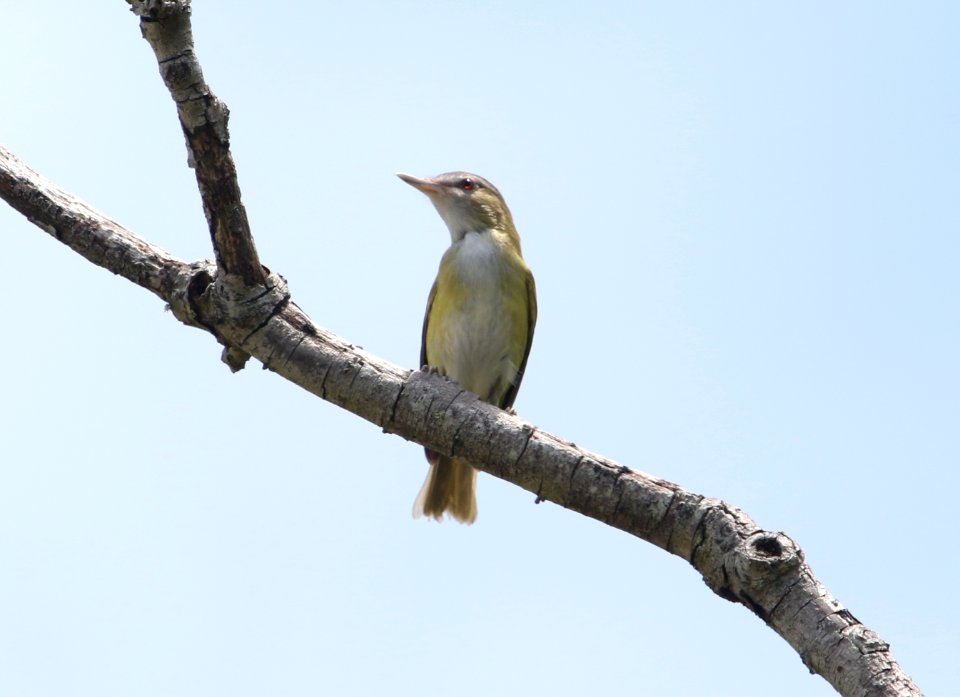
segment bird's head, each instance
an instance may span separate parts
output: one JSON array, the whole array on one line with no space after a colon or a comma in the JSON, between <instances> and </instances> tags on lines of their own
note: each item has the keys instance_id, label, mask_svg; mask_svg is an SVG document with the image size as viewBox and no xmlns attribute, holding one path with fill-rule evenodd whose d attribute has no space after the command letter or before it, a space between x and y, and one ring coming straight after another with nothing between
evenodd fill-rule
<instances>
[{"instance_id":1,"label":"bird's head","mask_svg":"<svg viewBox=\"0 0 960 697\"><path fill-rule=\"evenodd\" d=\"M398 177L428 196L449 229L453 240L458 241L470 232L493 230L515 234L511 214L501 194L489 181L477 175L464 172L450 172L430 178L421 178L398 172Z\"/></svg>"}]
</instances>

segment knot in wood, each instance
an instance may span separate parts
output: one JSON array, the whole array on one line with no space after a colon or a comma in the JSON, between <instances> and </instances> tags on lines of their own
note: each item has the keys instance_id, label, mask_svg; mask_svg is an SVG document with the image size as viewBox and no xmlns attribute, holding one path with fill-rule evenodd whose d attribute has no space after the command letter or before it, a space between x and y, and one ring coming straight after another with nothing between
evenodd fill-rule
<instances>
[{"instance_id":1,"label":"knot in wood","mask_svg":"<svg viewBox=\"0 0 960 697\"><path fill-rule=\"evenodd\" d=\"M749 579L749 585L765 584L779 579L785 574L796 571L802 562L802 553L792 540L784 534L760 530L747 537L736 556L737 575L745 580Z\"/></svg>"},{"instance_id":2,"label":"knot in wood","mask_svg":"<svg viewBox=\"0 0 960 697\"><path fill-rule=\"evenodd\" d=\"M742 603L765 621L769 619L769 614L795 585L803 565L803 556L801 551L790 538L783 534L757 530L748 535L728 557L724 565L728 579L728 597Z\"/></svg>"},{"instance_id":3,"label":"knot in wood","mask_svg":"<svg viewBox=\"0 0 960 697\"><path fill-rule=\"evenodd\" d=\"M204 312L202 307L199 303L209 287L213 284L217 271L215 265L207 261L200 261L187 265L176 266L165 278L163 284L168 303L168 307L178 319L186 325L204 328L208 328L203 319Z\"/></svg>"}]
</instances>

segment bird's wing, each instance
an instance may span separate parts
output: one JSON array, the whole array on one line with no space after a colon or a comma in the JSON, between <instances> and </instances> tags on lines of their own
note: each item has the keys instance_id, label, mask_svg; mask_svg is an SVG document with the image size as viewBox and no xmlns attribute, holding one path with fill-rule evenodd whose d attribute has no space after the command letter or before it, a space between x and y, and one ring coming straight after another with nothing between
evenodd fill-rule
<instances>
[{"instance_id":1,"label":"bird's wing","mask_svg":"<svg viewBox=\"0 0 960 697\"><path fill-rule=\"evenodd\" d=\"M531 348L537 316L537 309L536 290L534 278L529 269L525 269L525 281L527 296L527 336L522 358L517 372L511 384L508 388L499 407L506 409L512 406L514 402L523 377L528 358Z\"/></svg>"},{"instance_id":2,"label":"bird's wing","mask_svg":"<svg viewBox=\"0 0 960 697\"><path fill-rule=\"evenodd\" d=\"M420 362L419 369L429 365L427 353L427 332L430 315L437 291L438 276L433 285L428 296L428 300L423 322L420 358Z\"/></svg>"}]
</instances>

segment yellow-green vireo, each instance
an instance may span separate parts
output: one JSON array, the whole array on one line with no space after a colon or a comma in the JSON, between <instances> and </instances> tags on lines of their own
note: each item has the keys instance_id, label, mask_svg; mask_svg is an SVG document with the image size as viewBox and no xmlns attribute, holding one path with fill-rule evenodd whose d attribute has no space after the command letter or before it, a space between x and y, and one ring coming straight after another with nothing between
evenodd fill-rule
<instances>
[{"instance_id":1,"label":"yellow-green vireo","mask_svg":"<svg viewBox=\"0 0 960 697\"><path fill-rule=\"evenodd\" d=\"M537 314L534 278L522 258L520 240L509 210L500 192L488 180L470 173L452 172L425 179L398 172L398 177L427 195L450 230L451 244L443 256L428 301L423 325L420 363L452 379L487 402L508 410L512 406L522 379L532 341ZM425 515L441 521L445 512L462 523L473 523L477 514L475 491L476 471L469 463L426 449L426 456L431 468L414 504L414 517Z\"/></svg>"}]
</instances>

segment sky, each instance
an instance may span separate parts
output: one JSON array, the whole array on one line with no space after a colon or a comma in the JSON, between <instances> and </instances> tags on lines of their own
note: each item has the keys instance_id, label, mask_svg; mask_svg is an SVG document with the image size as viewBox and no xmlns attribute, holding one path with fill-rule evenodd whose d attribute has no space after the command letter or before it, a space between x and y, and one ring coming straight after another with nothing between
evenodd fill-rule
<instances>
[{"instance_id":1,"label":"sky","mask_svg":"<svg viewBox=\"0 0 960 697\"><path fill-rule=\"evenodd\" d=\"M762 527L791 535L819 579L853 614L892 645L893 655L927 694L948 694L955 685L958 562L951 550L960 457L960 128L958 6L953 3L441 3L412 1L361 3L194 2L194 38L207 81L231 109L232 148L261 260L287 278L295 301L319 324L398 366L417 366L423 306L449 235L427 200L392 175L468 170L489 178L507 198L538 286L539 321L516 411L539 427L631 467L741 507ZM660 549L481 474L478 521L471 527L411 519L411 506L427 469L422 449L321 401L253 363L233 376L211 336L179 324L153 295L90 264L2 204L3 273L0 396L0 695L43 696L488 694L830 695L829 684L807 672L796 653L749 611L712 595L690 565ZM173 106L135 17L117 0L97 3L6 3L0 48L0 142L35 169L143 237L188 261L213 256Z\"/></svg>"}]
</instances>

